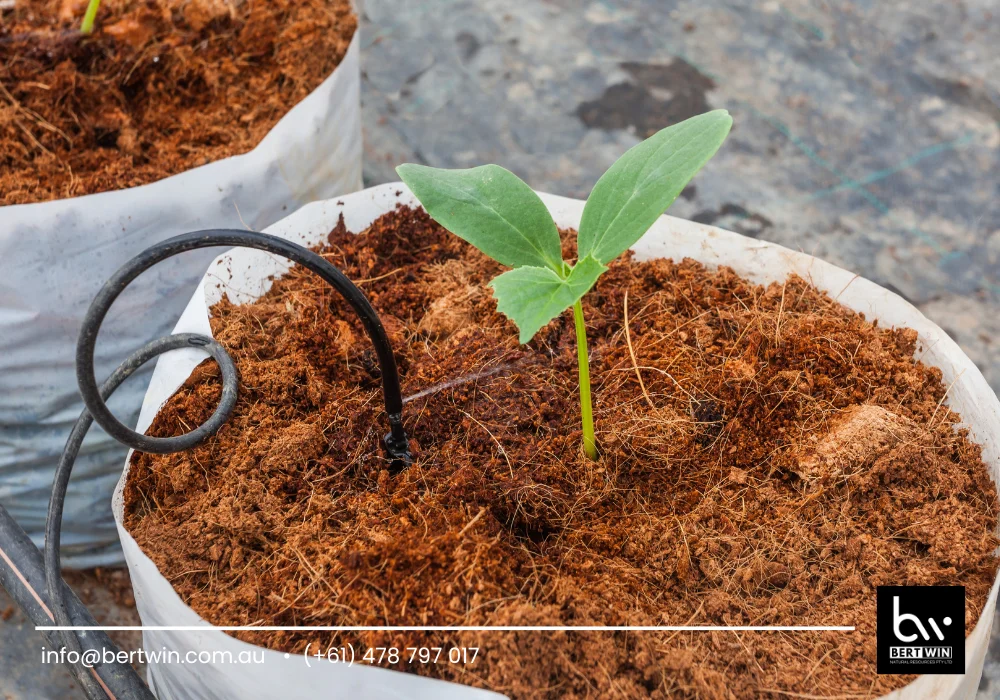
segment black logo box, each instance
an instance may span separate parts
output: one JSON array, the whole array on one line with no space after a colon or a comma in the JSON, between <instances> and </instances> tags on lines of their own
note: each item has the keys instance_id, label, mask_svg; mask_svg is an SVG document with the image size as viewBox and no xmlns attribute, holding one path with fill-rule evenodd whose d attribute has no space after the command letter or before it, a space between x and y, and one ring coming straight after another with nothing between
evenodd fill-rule
<instances>
[{"instance_id":1,"label":"black logo box","mask_svg":"<svg viewBox=\"0 0 1000 700\"><path fill-rule=\"evenodd\" d=\"M963 674L965 670L965 586L878 586L877 592L877 674Z\"/></svg>"}]
</instances>

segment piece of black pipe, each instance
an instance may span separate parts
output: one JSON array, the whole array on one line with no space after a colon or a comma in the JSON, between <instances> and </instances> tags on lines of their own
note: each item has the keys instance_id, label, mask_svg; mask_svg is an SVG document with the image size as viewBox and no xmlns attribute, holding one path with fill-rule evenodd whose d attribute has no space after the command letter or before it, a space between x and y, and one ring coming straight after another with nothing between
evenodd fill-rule
<instances>
[{"instance_id":1,"label":"piece of black pipe","mask_svg":"<svg viewBox=\"0 0 1000 700\"><path fill-rule=\"evenodd\" d=\"M36 626L51 626L56 624L46 586L42 554L4 508L0 505L0 585L8 592L15 603ZM103 631L80 631L76 635L83 650L92 650L100 654L101 663L95 664L93 669L85 669L92 690L100 694L91 696L101 698L110 697L119 700L155 700L153 695L129 663L121 663L116 660L119 649ZM98 624L70 588L62 581L63 596L72 626L94 626ZM57 650L63 645L59 632L43 631L49 650ZM113 661L104 664L105 651Z\"/></svg>"}]
</instances>

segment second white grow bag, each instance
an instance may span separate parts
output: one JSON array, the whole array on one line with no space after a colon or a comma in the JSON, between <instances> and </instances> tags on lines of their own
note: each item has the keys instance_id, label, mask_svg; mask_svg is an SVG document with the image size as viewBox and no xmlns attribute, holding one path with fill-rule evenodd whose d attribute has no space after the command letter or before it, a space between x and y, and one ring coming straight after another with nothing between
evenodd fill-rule
<instances>
[{"instance_id":1,"label":"second white grow bag","mask_svg":"<svg viewBox=\"0 0 1000 700\"><path fill-rule=\"evenodd\" d=\"M475 689L370 666L316 663L307 668L303 659L249 645L212 628L179 598L175 591L122 525L122 491L128 469L127 463L114 495L113 508L143 625L205 627L198 631L143 631L146 650L173 649L182 653L206 651L255 652L266 660L260 665L149 664L150 680L160 700L262 697L311 698L473 698L498 696ZM760 284L785 280L791 272L801 276L845 305L886 326L906 326L919 332L919 359L942 370L944 383L951 386L947 404L962 416L973 440L983 446L983 456L995 484L1000 476L1000 403L976 366L945 333L905 300L873 283L816 258L710 226L663 215L633 248L637 260L666 257L678 260L688 257L712 267L728 265L738 274ZM256 250L235 249L216 259L174 330L211 335L208 309L226 293L236 303L249 303L267 291L271 280L289 267L287 261ZM343 213L348 230L359 231L400 203L417 204L407 188L398 183L371 188L351 195L311 204L266 230L309 247L323 241ZM884 697L894 700L914 699L959 700L976 695L990 636L998 589L995 581L982 615L966 640L966 675L928 675ZM160 357L142 407L137 430L146 430L157 412L206 356L194 350L182 350ZM559 227L577 228L585 202L540 193Z\"/></svg>"},{"instance_id":2,"label":"second white grow bag","mask_svg":"<svg viewBox=\"0 0 1000 700\"><path fill-rule=\"evenodd\" d=\"M362 185L359 42L357 31L343 59L327 79L286 114L252 151L189 170L146 185L67 199L0 207L0 502L41 547L54 469L68 434L83 406L78 393L75 371L76 340L84 314L103 282L129 259L154 243L187 231L209 228L263 228L310 202L358 190ZM95 360L98 375L108 375L133 349L167 333L200 279L211 254L201 251L169 259L130 286L105 324ZM69 485L63 531L63 565L79 568L117 564L122 561L115 529L107 504L117 478L123 447L96 427L86 438ZM150 373L145 368L118 390L110 403L119 415L134 416Z\"/></svg>"}]
</instances>

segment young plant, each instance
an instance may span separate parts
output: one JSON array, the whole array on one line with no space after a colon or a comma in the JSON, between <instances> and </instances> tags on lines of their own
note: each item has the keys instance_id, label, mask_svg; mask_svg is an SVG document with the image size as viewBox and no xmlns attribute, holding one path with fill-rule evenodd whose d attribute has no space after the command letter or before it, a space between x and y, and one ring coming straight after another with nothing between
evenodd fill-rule
<instances>
[{"instance_id":1,"label":"young plant","mask_svg":"<svg viewBox=\"0 0 1000 700\"><path fill-rule=\"evenodd\" d=\"M84 34L91 34L94 29L94 24L101 0L90 0L86 9L80 30Z\"/></svg>"},{"instance_id":2,"label":"young plant","mask_svg":"<svg viewBox=\"0 0 1000 700\"><path fill-rule=\"evenodd\" d=\"M591 398L586 331L581 300L612 261L637 242L721 146L733 123L727 111L716 110L668 127L627 151L596 183L584 207L577 235L577 261L572 265L562 259L559 232L545 205L530 187L511 172L494 164L463 170L442 170L414 164L399 165L397 173L435 221L501 264L513 268L490 282L499 310L518 325L520 343L528 343L540 329L572 305L576 331L584 451L592 460L597 457Z\"/></svg>"}]
</instances>

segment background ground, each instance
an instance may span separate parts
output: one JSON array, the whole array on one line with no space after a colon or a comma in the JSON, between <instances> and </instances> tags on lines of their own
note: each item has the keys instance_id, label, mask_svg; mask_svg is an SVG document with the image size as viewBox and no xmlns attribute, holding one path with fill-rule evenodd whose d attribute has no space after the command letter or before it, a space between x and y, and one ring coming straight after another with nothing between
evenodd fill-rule
<instances>
[{"instance_id":1,"label":"background ground","mask_svg":"<svg viewBox=\"0 0 1000 700\"><path fill-rule=\"evenodd\" d=\"M664 125L712 108L729 108L736 123L728 143L671 211L675 215L703 221L820 256L900 293L953 336L1000 391L1000 94L1000 10L992 0L822 2L807 0L755 2L640 0L364 0L363 48L366 184L397 180L392 167L405 160L458 168L494 161L515 171L537 189L584 198L597 177L625 149ZM16 613L0 626L0 691L13 699L67 697L73 682L63 668L38 666L40 640ZM979 698L1000 697L1000 640L995 630ZM105 595L103 614L127 618L132 612Z\"/></svg>"}]
</instances>

